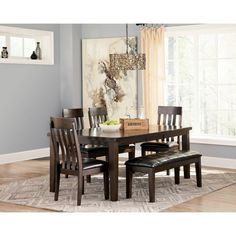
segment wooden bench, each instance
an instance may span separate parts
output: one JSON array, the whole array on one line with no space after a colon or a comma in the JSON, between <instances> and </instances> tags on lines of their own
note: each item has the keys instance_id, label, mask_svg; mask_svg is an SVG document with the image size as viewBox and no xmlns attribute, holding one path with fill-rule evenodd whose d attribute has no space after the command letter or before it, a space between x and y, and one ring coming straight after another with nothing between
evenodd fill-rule
<instances>
[{"instance_id":1,"label":"wooden bench","mask_svg":"<svg viewBox=\"0 0 236 236\"><path fill-rule=\"evenodd\" d=\"M174 168L175 178L175 184L180 184L180 179L179 175L180 167L190 164L195 163L196 175L197 186L202 188L201 165L201 154L195 151L182 151L178 150L176 151L172 151L161 153L152 154L152 155L143 156L128 160L125 164L126 166L126 198L132 198L132 176L134 172L140 172L148 174L149 188L149 196L150 202L155 202L155 173L166 170Z\"/></svg>"}]
</instances>

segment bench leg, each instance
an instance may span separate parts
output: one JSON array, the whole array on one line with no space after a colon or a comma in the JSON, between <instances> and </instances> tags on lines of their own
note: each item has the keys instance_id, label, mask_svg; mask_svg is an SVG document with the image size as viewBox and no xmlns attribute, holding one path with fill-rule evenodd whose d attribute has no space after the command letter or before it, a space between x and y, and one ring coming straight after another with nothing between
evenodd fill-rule
<instances>
[{"instance_id":1,"label":"bench leg","mask_svg":"<svg viewBox=\"0 0 236 236\"><path fill-rule=\"evenodd\" d=\"M129 167L126 166L126 197L127 199L132 197L132 176L133 174Z\"/></svg>"},{"instance_id":2,"label":"bench leg","mask_svg":"<svg viewBox=\"0 0 236 236\"><path fill-rule=\"evenodd\" d=\"M169 177L170 173L170 170L168 169L167 171L166 169L166 173Z\"/></svg>"},{"instance_id":3,"label":"bench leg","mask_svg":"<svg viewBox=\"0 0 236 236\"><path fill-rule=\"evenodd\" d=\"M184 177L185 179L189 179L190 177L190 165L185 165L184 168Z\"/></svg>"},{"instance_id":4,"label":"bench leg","mask_svg":"<svg viewBox=\"0 0 236 236\"><path fill-rule=\"evenodd\" d=\"M201 160L199 160L199 161L195 163L196 175L197 186L200 187L202 187L202 181L201 166Z\"/></svg>"},{"instance_id":5,"label":"bench leg","mask_svg":"<svg viewBox=\"0 0 236 236\"><path fill-rule=\"evenodd\" d=\"M175 182L175 184L179 184L180 182L180 167L176 167L177 168L174 168Z\"/></svg>"},{"instance_id":6,"label":"bench leg","mask_svg":"<svg viewBox=\"0 0 236 236\"><path fill-rule=\"evenodd\" d=\"M148 175L149 179L149 196L150 202L155 202L155 173L156 172L152 171L151 172L150 171Z\"/></svg>"}]
</instances>

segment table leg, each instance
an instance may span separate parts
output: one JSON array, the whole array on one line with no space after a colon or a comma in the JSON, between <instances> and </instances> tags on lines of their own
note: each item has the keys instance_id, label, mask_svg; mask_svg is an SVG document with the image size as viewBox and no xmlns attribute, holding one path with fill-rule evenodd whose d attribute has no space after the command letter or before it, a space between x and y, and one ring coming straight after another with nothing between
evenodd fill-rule
<instances>
[{"instance_id":1,"label":"table leg","mask_svg":"<svg viewBox=\"0 0 236 236\"><path fill-rule=\"evenodd\" d=\"M186 134L182 135L182 150L186 150L186 151L190 149L190 145L189 134L189 130ZM184 168L184 178L189 179L190 177L190 165L185 165Z\"/></svg>"},{"instance_id":2,"label":"table leg","mask_svg":"<svg viewBox=\"0 0 236 236\"><path fill-rule=\"evenodd\" d=\"M116 142L112 142L108 144L109 150L109 167L110 185L110 197L111 201L117 201L118 199L118 143Z\"/></svg>"},{"instance_id":3,"label":"table leg","mask_svg":"<svg viewBox=\"0 0 236 236\"><path fill-rule=\"evenodd\" d=\"M52 140L50 136L50 192L55 192L55 156L54 154Z\"/></svg>"}]
</instances>

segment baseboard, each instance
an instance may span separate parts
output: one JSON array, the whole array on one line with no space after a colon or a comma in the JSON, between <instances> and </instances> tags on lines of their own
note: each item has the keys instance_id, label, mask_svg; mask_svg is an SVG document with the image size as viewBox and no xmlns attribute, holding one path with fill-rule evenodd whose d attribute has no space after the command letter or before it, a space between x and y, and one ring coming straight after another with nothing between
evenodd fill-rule
<instances>
[{"instance_id":1,"label":"baseboard","mask_svg":"<svg viewBox=\"0 0 236 236\"><path fill-rule=\"evenodd\" d=\"M216 167L223 168L236 169L236 159L223 158L217 157L213 157L203 156L202 159L202 166Z\"/></svg>"},{"instance_id":2,"label":"baseboard","mask_svg":"<svg viewBox=\"0 0 236 236\"><path fill-rule=\"evenodd\" d=\"M42 149L38 149L20 152L5 154L0 155L0 164L4 164L11 163L19 161L29 160L41 158L50 156L49 155L49 148L40 148ZM223 158L217 157L213 157L203 156L202 159L202 166L225 168L236 169L236 159ZM126 161L127 157L128 157L127 153L124 153L119 155L121 158L119 159L125 158ZM136 156L140 156L141 152L137 150L136 152Z\"/></svg>"},{"instance_id":3,"label":"baseboard","mask_svg":"<svg viewBox=\"0 0 236 236\"><path fill-rule=\"evenodd\" d=\"M13 153L5 154L0 155L0 164L4 164L11 163L19 161L29 160L41 158L49 156L49 148L43 148L39 149L31 150L26 151Z\"/></svg>"}]
</instances>

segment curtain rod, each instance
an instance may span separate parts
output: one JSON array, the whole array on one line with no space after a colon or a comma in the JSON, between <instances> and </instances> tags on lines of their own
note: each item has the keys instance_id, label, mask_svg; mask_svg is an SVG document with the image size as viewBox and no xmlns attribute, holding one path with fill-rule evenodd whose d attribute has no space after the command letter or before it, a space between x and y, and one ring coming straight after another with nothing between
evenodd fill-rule
<instances>
[{"instance_id":1,"label":"curtain rod","mask_svg":"<svg viewBox=\"0 0 236 236\"><path fill-rule=\"evenodd\" d=\"M166 24L155 24L141 23L137 23L136 26L147 27L157 27L158 28L162 26L166 26Z\"/></svg>"}]
</instances>

